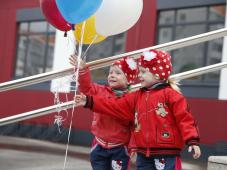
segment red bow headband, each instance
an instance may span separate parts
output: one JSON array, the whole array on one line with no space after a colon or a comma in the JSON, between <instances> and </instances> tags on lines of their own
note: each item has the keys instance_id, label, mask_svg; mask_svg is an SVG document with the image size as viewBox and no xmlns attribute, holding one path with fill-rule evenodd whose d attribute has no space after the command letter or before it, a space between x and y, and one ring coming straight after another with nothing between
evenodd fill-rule
<instances>
[{"instance_id":1,"label":"red bow headband","mask_svg":"<svg viewBox=\"0 0 227 170\"><path fill-rule=\"evenodd\" d=\"M150 72L160 79L161 80L168 80L169 77L172 71L171 57L167 52L154 50L149 50L151 51L145 52L140 56L140 57L138 61L138 65L145 68L148 68Z\"/></svg>"}]
</instances>

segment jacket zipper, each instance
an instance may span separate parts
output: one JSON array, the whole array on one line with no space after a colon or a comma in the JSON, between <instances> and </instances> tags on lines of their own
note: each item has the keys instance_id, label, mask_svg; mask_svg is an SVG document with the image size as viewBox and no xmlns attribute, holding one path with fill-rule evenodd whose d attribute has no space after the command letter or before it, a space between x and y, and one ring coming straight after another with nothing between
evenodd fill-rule
<instances>
[{"instance_id":1,"label":"jacket zipper","mask_svg":"<svg viewBox=\"0 0 227 170\"><path fill-rule=\"evenodd\" d=\"M146 157L149 157L150 155L150 151L148 145L148 138L149 134L148 123L149 125L148 118L148 103L147 105L148 101L148 98L149 94L147 91L146 96L146 129L147 127L146 136L146 144L147 146Z\"/></svg>"}]
</instances>

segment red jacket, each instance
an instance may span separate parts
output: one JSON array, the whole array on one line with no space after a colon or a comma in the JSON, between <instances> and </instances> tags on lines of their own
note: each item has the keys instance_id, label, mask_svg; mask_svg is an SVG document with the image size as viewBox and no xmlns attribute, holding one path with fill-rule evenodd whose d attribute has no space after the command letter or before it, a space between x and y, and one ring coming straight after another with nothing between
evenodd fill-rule
<instances>
[{"instance_id":1,"label":"red jacket","mask_svg":"<svg viewBox=\"0 0 227 170\"><path fill-rule=\"evenodd\" d=\"M123 97L115 99L106 99L99 96L93 96L93 110L107 115L107 114L120 119L134 121L135 126L133 134L135 139L136 151L144 153L148 156L151 154L156 154L160 155L173 154L173 155L180 154L181 149L183 148L184 144L192 145L193 144L198 144L199 140L199 136L196 123L192 115L189 111L188 106L185 99L181 94L174 90L169 86L165 86L163 87L155 88L148 90L142 89L133 93L125 94Z\"/></svg>"},{"instance_id":2,"label":"red jacket","mask_svg":"<svg viewBox=\"0 0 227 170\"><path fill-rule=\"evenodd\" d=\"M98 143L108 148L114 147L116 145L120 145L124 144L124 145L128 143L130 138L130 125L128 120L124 120L105 114L101 114L94 112L92 124L91 129L91 131L95 137L99 139ZM87 68L84 70L80 71L79 78L79 85L80 83L79 89L81 92L87 95L95 95L102 96L106 98L117 98L117 97L110 87L102 85L99 85L91 82L90 73L89 69ZM105 144L106 146L103 145Z\"/></svg>"}]
</instances>

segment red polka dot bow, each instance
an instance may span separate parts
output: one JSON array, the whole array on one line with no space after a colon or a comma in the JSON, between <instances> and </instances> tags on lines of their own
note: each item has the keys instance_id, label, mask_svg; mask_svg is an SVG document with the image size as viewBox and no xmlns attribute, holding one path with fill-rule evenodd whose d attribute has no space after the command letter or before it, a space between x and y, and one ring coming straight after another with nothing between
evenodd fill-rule
<instances>
[{"instance_id":1,"label":"red polka dot bow","mask_svg":"<svg viewBox=\"0 0 227 170\"><path fill-rule=\"evenodd\" d=\"M113 65L117 65L124 73L129 84L133 84L137 78L138 76L138 67L136 62L133 58L127 57L125 57L113 63Z\"/></svg>"},{"instance_id":2,"label":"red polka dot bow","mask_svg":"<svg viewBox=\"0 0 227 170\"><path fill-rule=\"evenodd\" d=\"M140 57L138 61L138 65L145 68L149 69L149 71L161 80L167 80L170 75L172 71L171 57L167 52L155 50L149 50L151 51L144 52Z\"/></svg>"}]
</instances>

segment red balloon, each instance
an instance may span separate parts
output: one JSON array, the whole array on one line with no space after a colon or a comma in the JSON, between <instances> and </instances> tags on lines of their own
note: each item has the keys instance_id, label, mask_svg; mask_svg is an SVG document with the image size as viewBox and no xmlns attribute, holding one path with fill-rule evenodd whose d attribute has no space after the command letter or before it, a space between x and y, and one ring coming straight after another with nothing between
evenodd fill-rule
<instances>
[{"instance_id":1,"label":"red balloon","mask_svg":"<svg viewBox=\"0 0 227 170\"><path fill-rule=\"evenodd\" d=\"M55 0L40 0L40 6L43 13L46 18L47 21L56 28L62 31L68 31L72 29L71 25L65 21L65 20L62 16L57 7Z\"/></svg>"}]
</instances>

